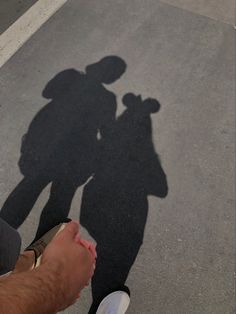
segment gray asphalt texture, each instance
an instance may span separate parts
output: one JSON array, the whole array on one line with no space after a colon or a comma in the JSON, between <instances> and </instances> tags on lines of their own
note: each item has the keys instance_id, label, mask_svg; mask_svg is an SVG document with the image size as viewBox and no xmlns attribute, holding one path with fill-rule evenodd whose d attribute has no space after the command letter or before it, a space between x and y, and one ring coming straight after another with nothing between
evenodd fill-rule
<instances>
[{"instance_id":1,"label":"gray asphalt texture","mask_svg":"<svg viewBox=\"0 0 236 314\"><path fill-rule=\"evenodd\" d=\"M235 183L234 179L235 135L235 57L232 0L227 8L222 0L222 9L217 11L213 3L207 5L201 0L196 8L193 1L122 0L102 1L71 0L48 21L0 70L0 143L0 199L2 206L8 196L23 177L18 167L22 138L34 117L49 101L41 96L44 87L57 73L70 68L84 70L86 66L108 55L116 55L126 61L127 69L123 76L113 84L105 87L117 95L118 117L125 109L121 97L128 92L157 99L161 105L160 111L152 116L152 136L155 149L159 156L168 181L168 194L164 199L148 195L148 214L142 246L128 276L127 283L131 291L131 304L127 313L196 314L235 314L234 284L235 240ZM19 230L25 247L35 235L41 211L49 196L50 190L49 184L42 192L30 214ZM91 302L91 291L89 286L83 293L80 302L63 312L68 314L87 313ZM71 206L70 217L78 220L83 192L82 185L76 192ZM83 234L87 236L87 231L82 227Z\"/></svg>"},{"instance_id":2,"label":"gray asphalt texture","mask_svg":"<svg viewBox=\"0 0 236 314\"><path fill-rule=\"evenodd\" d=\"M0 34L2 33L13 23L26 11L35 3L38 1L36 0L1 0L0 5Z\"/></svg>"}]
</instances>

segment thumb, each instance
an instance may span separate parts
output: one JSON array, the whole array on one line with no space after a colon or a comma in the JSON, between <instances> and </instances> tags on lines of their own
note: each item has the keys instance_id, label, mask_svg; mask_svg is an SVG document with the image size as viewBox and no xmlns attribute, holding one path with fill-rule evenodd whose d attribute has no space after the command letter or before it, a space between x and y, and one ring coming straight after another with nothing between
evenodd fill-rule
<instances>
[{"instance_id":1,"label":"thumb","mask_svg":"<svg viewBox=\"0 0 236 314\"><path fill-rule=\"evenodd\" d=\"M79 231L79 223L75 221L70 221L72 222L67 223L65 227L58 235L58 237L60 237L64 239L69 239L73 240L78 233Z\"/></svg>"}]
</instances>

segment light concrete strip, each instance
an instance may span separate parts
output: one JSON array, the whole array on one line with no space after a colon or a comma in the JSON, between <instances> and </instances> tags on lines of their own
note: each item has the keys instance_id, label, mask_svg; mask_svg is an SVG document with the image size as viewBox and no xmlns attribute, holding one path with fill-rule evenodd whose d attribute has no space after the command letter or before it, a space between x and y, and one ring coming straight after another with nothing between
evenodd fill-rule
<instances>
[{"instance_id":1,"label":"light concrete strip","mask_svg":"<svg viewBox=\"0 0 236 314\"><path fill-rule=\"evenodd\" d=\"M17 50L38 30L53 14L65 4L69 0L38 0L32 7L4 32L0 37L0 67L2 67Z\"/></svg>"}]
</instances>

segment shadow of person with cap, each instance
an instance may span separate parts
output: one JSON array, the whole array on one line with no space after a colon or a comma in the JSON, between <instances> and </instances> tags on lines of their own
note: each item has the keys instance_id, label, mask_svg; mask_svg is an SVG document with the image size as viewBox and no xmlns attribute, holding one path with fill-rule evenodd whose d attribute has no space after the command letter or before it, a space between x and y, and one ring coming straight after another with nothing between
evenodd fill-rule
<instances>
[{"instance_id":1,"label":"shadow of person with cap","mask_svg":"<svg viewBox=\"0 0 236 314\"><path fill-rule=\"evenodd\" d=\"M24 222L42 191L51 182L50 196L42 212L36 238L40 236L56 224L62 222L68 215L71 203L77 188L83 184L94 173L94 158L97 154L98 140L98 133L101 138L108 135L115 121L116 109L116 95L105 88L104 84L111 84L120 78L126 69L126 64L119 56L108 56L95 63L87 66L84 73L73 69L67 69L56 75L46 86L42 94L44 98L52 100L40 110L31 123L27 132L22 138L21 155L19 162L19 168L24 177L9 196L5 202L1 211L0 217L16 229Z\"/></svg>"},{"instance_id":2,"label":"shadow of person with cap","mask_svg":"<svg viewBox=\"0 0 236 314\"><path fill-rule=\"evenodd\" d=\"M89 313L96 313L96 308L103 297L114 290L120 289L124 285L130 270L137 256L143 241L144 232L148 211L148 195L153 195L162 198L166 197L168 190L167 179L159 158L155 151L152 139L152 132L151 115L159 111L160 105L157 100L149 98L143 101L140 97L130 93L123 96L123 102L127 109L119 116L108 136L101 139L97 165L94 176L85 186L82 199L80 221L82 225L86 228L97 243L97 250L98 256L96 269L92 282L93 303Z\"/></svg>"}]
</instances>

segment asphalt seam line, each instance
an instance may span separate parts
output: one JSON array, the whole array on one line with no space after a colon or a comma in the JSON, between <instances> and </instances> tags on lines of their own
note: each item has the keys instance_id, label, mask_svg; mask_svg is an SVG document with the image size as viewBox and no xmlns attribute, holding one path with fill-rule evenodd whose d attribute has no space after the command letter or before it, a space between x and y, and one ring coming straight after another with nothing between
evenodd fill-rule
<instances>
[{"instance_id":1,"label":"asphalt seam line","mask_svg":"<svg viewBox=\"0 0 236 314\"><path fill-rule=\"evenodd\" d=\"M47 20L61 8L68 0L39 0L18 19L3 33L0 36L0 68L16 53L18 49L22 47L27 40L43 25Z\"/></svg>"}]
</instances>

